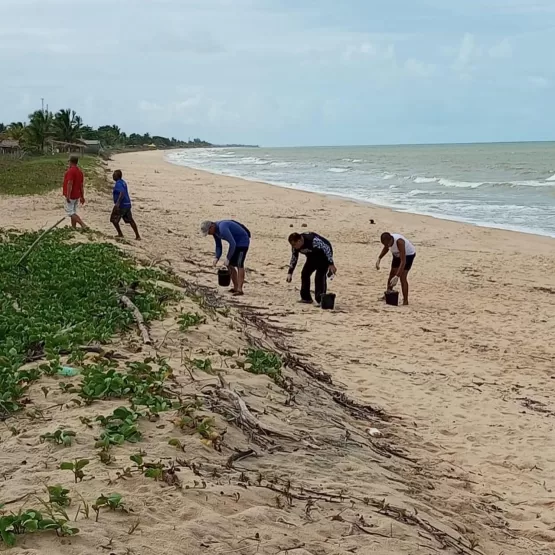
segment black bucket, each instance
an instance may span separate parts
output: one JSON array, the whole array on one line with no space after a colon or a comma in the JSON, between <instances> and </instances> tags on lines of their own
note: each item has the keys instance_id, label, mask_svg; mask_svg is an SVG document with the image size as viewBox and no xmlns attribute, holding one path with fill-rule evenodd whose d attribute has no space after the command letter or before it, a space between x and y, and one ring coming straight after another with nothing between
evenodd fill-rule
<instances>
[{"instance_id":1,"label":"black bucket","mask_svg":"<svg viewBox=\"0 0 555 555\"><path fill-rule=\"evenodd\" d=\"M396 306L398 306L399 302L399 292L397 291L386 291L385 296L385 300L387 305Z\"/></svg>"},{"instance_id":2,"label":"black bucket","mask_svg":"<svg viewBox=\"0 0 555 555\"><path fill-rule=\"evenodd\" d=\"M218 270L218 284L223 287L226 287L230 285L231 281L231 275L230 271L226 268L222 268Z\"/></svg>"},{"instance_id":3,"label":"black bucket","mask_svg":"<svg viewBox=\"0 0 555 555\"><path fill-rule=\"evenodd\" d=\"M327 293L323 295L322 294L321 303L321 308L324 309L329 310L333 310L335 305L336 294L332 293Z\"/></svg>"}]
</instances>

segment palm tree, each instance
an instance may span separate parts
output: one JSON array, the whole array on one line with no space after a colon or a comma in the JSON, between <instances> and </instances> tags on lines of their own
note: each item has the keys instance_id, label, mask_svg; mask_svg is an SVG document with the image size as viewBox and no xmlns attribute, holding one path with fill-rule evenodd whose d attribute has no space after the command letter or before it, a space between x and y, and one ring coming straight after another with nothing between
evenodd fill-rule
<instances>
[{"instance_id":1,"label":"palm tree","mask_svg":"<svg viewBox=\"0 0 555 555\"><path fill-rule=\"evenodd\" d=\"M101 126L97 129L97 133L100 140L105 146L114 146L119 144L122 138L121 129L116 125L105 125Z\"/></svg>"},{"instance_id":2,"label":"palm tree","mask_svg":"<svg viewBox=\"0 0 555 555\"><path fill-rule=\"evenodd\" d=\"M74 110L67 109L59 110L54 117L53 126L54 135L57 140L69 143L74 143L81 137L82 119L76 113Z\"/></svg>"},{"instance_id":3,"label":"palm tree","mask_svg":"<svg viewBox=\"0 0 555 555\"><path fill-rule=\"evenodd\" d=\"M80 137L84 139L92 140L96 140L98 137L97 131L92 128L91 126L85 125L80 128Z\"/></svg>"},{"instance_id":4,"label":"palm tree","mask_svg":"<svg viewBox=\"0 0 555 555\"><path fill-rule=\"evenodd\" d=\"M28 145L42 153L44 152L47 139L52 136L53 126L53 116L51 112L40 110L38 110L29 115L29 123L26 129L26 138Z\"/></svg>"},{"instance_id":5,"label":"palm tree","mask_svg":"<svg viewBox=\"0 0 555 555\"><path fill-rule=\"evenodd\" d=\"M7 132L8 137L13 140L19 141L23 140L25 134L26 124L22 122L13 122L8 125Z\"/></svg>"}]
</instances>

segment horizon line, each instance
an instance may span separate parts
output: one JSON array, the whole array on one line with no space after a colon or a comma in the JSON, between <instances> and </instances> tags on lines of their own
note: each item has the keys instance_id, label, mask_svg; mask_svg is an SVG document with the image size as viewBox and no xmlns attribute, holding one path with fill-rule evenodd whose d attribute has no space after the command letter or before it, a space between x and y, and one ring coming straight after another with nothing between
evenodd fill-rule
<instances>
[{"instance_id":1,"label":"horizon line","mask_svg":"<svg viewBox=\"0 0 555 555\"><path fill-rule=\"evenodd\" d=\"M534 140L512 141L487 141L465 142L430 143L394 143L356 144L334 145L304 145L270 146L260 145L253 147L249 145L239 146L235 144L235 148L348 148L371 147L392 147L415 146L465 146L488 145L500 145L523 144L534 144L555 143L555 139L549 140ZM213 145L220 146L224 148L229 145Z\"/></svg>"}]
</instances>

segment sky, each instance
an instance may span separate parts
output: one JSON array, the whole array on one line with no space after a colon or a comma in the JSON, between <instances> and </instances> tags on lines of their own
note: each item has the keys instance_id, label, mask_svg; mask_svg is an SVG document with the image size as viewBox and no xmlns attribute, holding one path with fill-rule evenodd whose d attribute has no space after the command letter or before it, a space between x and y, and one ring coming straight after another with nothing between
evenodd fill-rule
<instances>
[{"instance_id":1,"label":"sky","mask_svg":"<svg viewBox=\"0 0 555 555\"><path fill-rule=\"evenodd\" d=\"M555 0L55 0L0 0L0 123L22 120L45 100L51 110L72 107L90 125L118 124L125 132L149 133L185 139L197 137L216 143L242 143L272 146L382 144L555 140L555 59L554 52Z\"/></svg>"}]
</instances>

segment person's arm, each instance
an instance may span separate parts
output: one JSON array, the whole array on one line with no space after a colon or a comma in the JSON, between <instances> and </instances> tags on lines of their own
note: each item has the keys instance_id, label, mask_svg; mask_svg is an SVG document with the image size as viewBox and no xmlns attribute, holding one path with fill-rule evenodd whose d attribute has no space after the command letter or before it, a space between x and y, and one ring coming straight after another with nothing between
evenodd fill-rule
<instances>
[{"instance_id":1,"label":"person's arm","mask_svg":"<svg viewBox=\"0 0 555 555\"><path fill-rule=\"evenodd\" d=\"M214 235L215 247L215 263L217 263L221 257L222 253L222 242L220 237L216 235Z\"/></svg>"},{"instance_id":2,"label":"person's arm","mask_svg":"<svg viewBox=\"0 0 555 555\"><path fill-rule=\"evenodd\" d=\"M219 230L222 239L223 239L229 243L229 247L227 255L227 263L231 260L235 252L236 248L236 242L234 237L231 231L229 226L225 224L220 224Z\"/></svg>"},{"instance_id":3,"label":"person's arm","mask_svg":"<svg viewBox=\"0 0 555 555\"><path fill-rule=\"evenodd\" d=\"M389 251L389 247L385 246L384 246L376 262L376 269L379 270L381 261L386 255Z\"/></svg>"},{"instance_id":4,"label":"person's arm","mask_svg":"<svg viewBox=\"0 0 555 555\"><path fill-rule=\"evenodd\" d=\"M71 198L71 194L73 186L73 179L71 175L72 172L69 172L67 185L66 190L66 199L68 203L70 202Z\"/></svg>"},{"instance_id":5,"label":"person's arm","mask_svg":"<svg viewBox=\"0 0 555 555\"><path fill-rule=\"evenodd\" d=\"M85 204L85 196L84 192L85 180L83 176L82 190L80 200L81 204Z\"/></svg>"},{"instance_id":6,"label":"person's arm","mask_svg":"<svg viewBox=\"0 0 555 555\"><path fill-rule=\"evenodd\" d=\"M402 239L398 239L397 242L397 246L399 250L400 260L400 265L397 272L397 277L400 277L404 271L406 264L406 254L405 241Z\"/></svg>"},{"instance_id":7,"label":"person's arm","mask_svg":"<svg viewBox=\"0 0 555 555\"><path fill-rule=\"evenodd\" d=\"M115 204L115 208L118 210L120 210L121 206L121 202L123 201L124 196L124 192L123 190L119 190L119 195L117 199ZM118 189L116 189L116 192L118 192Z\"/></svg>"},{"instance_id":8,"label":"person's arm","mask_svg":"<svg viewBox=\"0 0 555 555\"><path fill-rule=\"evenodd\" d=\"M287 280L289 282L291 282L293 274L298 262L299 252L299 251L294 248L292 248L292 253L289 265Z\"/></svg>"}]
</instances>

